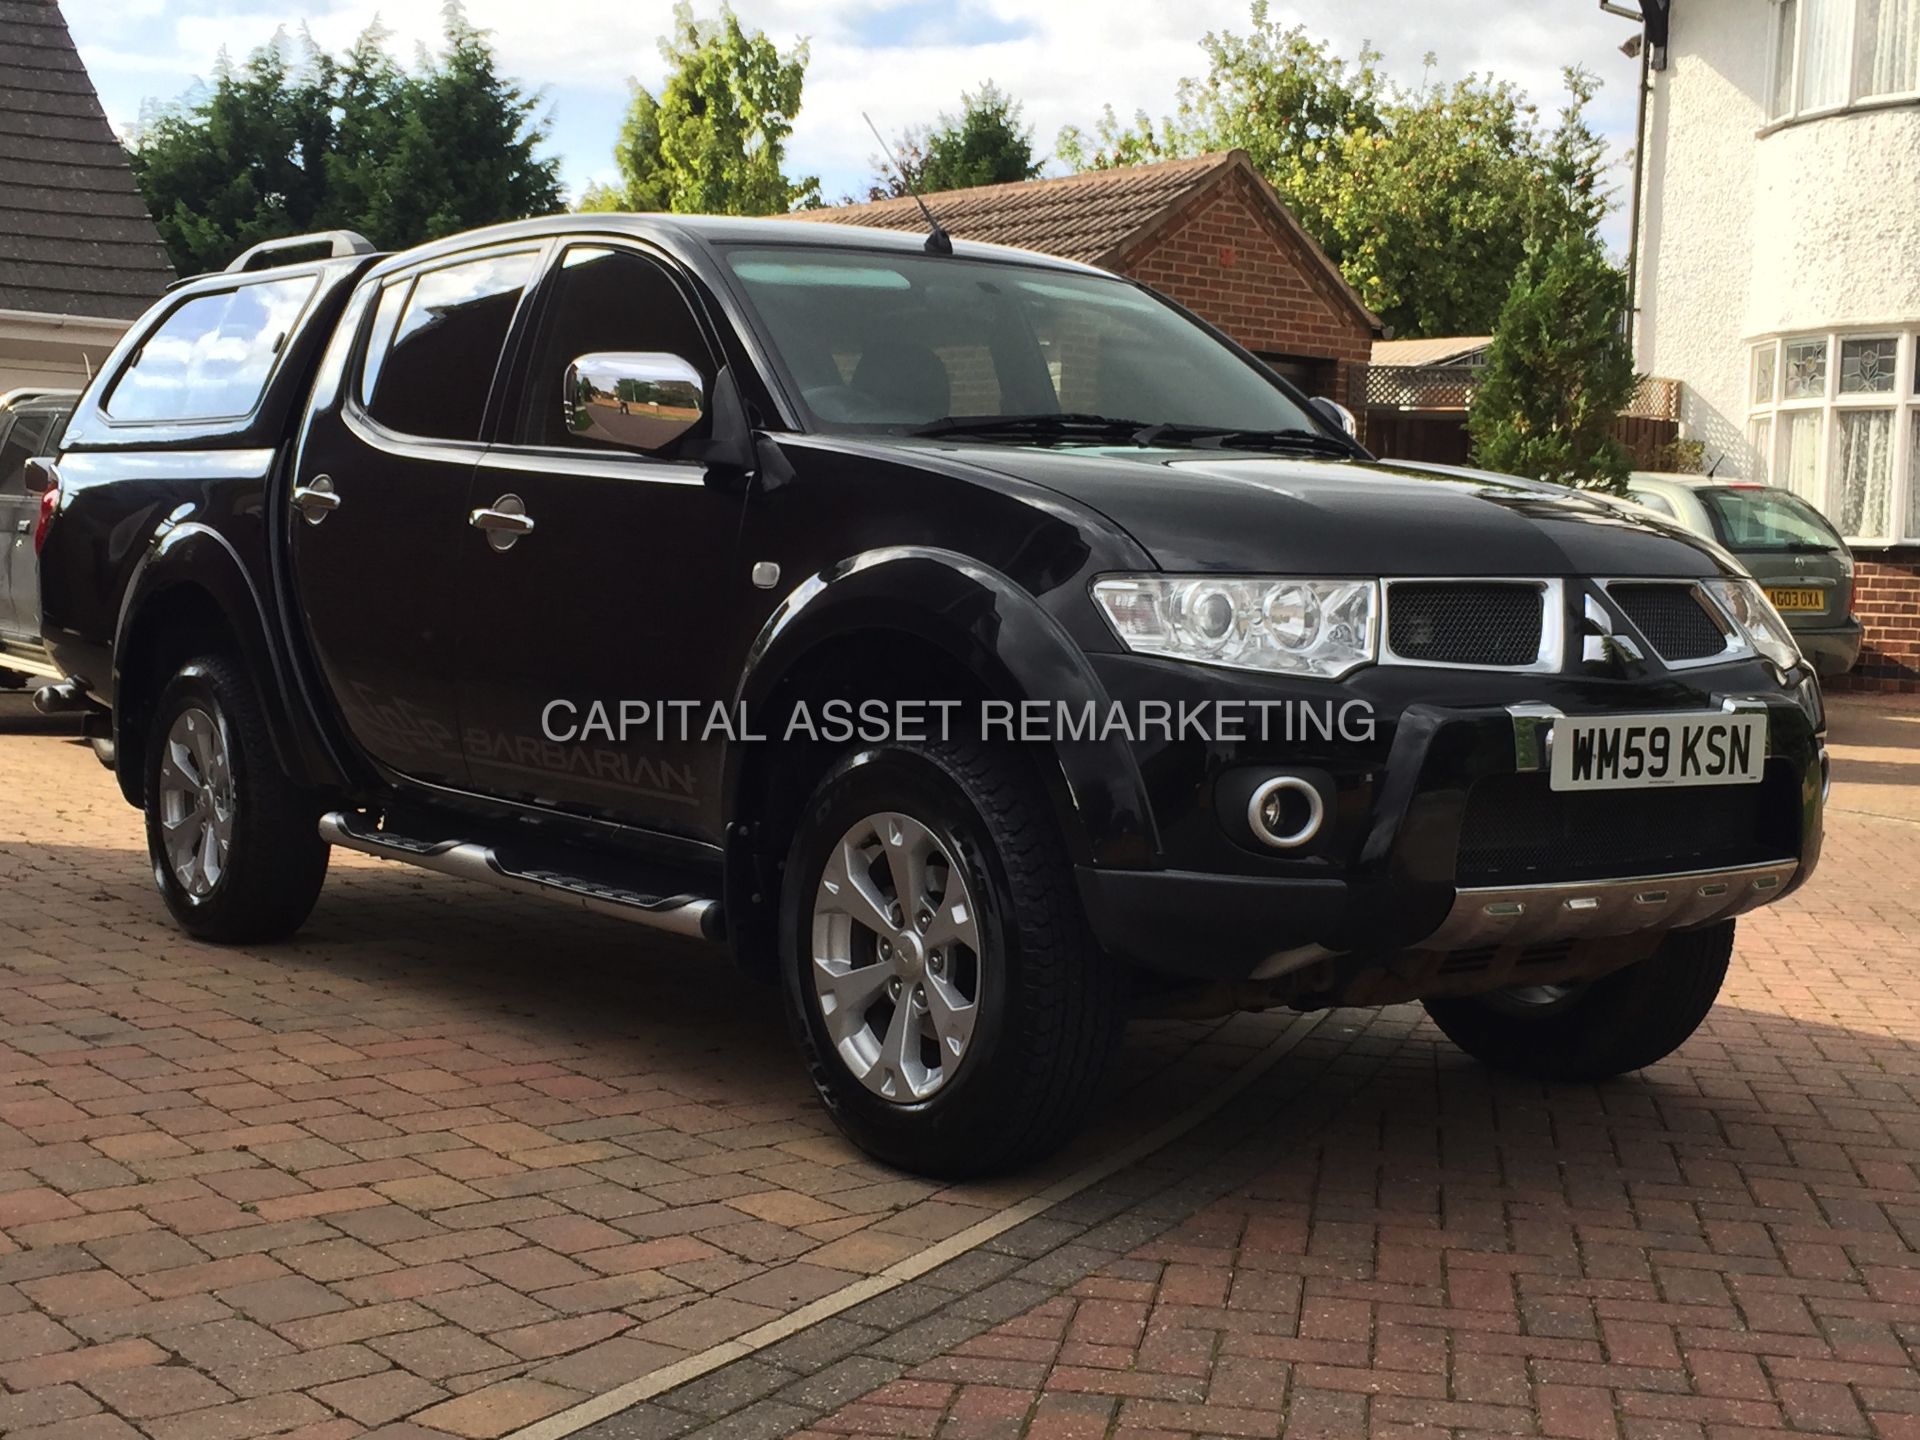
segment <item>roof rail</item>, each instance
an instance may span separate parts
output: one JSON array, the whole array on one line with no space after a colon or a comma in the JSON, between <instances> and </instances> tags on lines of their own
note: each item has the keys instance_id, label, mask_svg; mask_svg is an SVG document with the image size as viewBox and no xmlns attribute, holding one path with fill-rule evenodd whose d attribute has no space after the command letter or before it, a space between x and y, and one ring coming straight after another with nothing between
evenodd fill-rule
<instances>
[{"instance_id":1,"label":"roof rail","mask_svg":"<svg viewBox=\"0 0 1920 1440\"><path fill-rule=\"evenodd\" d=\"M262 269L289 262L273 258L287 252L308 250L323 245L327 246L327 258L374 254L378 248L358 233L348 230L332 230L280 238L259 243L244 251L225 268L228 273Z\"/></svg>"}]
</instances>

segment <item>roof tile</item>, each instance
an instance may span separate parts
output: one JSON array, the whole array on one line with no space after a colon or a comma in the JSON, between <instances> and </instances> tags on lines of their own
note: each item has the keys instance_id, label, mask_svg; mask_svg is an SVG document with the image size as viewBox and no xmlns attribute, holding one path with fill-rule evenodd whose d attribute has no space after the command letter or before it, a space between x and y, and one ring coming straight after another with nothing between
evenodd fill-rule
<instances>
[{"instance_id":1,"label":"roof tile","mask_svg":"<svg viewBox=\"0 0 1920 1440\"><path fill-rule=\"evenodd\" d=\"M1270 218L1291 235L1321 273L1330 294L1341 296L1377 332L1379 324L1334 264L1304 230L1243 152L1236 150L1153 164L1091 171L1064 177L934 192L924 198L941 226L956 237L1035 251L1108 268L1123 269L1131 253L1233 172L1242 173L1270 209ZM909 232L925 230L926 222L915 199L908 197L797 212L788 218L859 225Z\"/></svg>"},{"instance_id":2,"label":"roof tile","mask_svg":"<svg viewBox=\"0 0 1920 1440\"><path fill-rule=\"evenodd\" d=\"M1065 177L936 192L925 197L935 216L949 233L972 240L1014 246L1096 265L1111 256L1152 219L1210 183L1233 160L1229 154L1212 154L1151 165L1092 171ZM909 232L926 228L918 205L910 196L880 201L799 212L790 218L856 224Z\"/></svg>"},{"instance_id":3,"label":"roof tile","mask_svg":"<svg viewBox=\"0 0 1920 1440\"><path fill-rule=\"evenodd\" d=\"M0 308L132 319L162 292L173 273L159 235L141 202L122 148L105 118L55 0L0 0Z\"/></svg>"}]
</instances>

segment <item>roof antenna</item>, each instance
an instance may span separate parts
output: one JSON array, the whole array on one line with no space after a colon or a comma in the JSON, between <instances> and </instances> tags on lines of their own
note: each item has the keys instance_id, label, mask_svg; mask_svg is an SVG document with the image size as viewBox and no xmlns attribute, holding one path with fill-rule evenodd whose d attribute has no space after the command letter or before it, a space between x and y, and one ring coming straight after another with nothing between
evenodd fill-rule
<instances>
[{"instance_id":1,"label":"roof antenna","mask_svg":"<svg viewBox=\"0 0 1920 1440\"><path fill-rule=\"evenodd\" d=\"M884 154L902 180L918 205L929 226L929 232L923 249L929 254L949 256L953 253L952 239L932 213L911 177L901 164L867 113L862 111L862 116L882 148Z\"/></svg>"}]
</instances>

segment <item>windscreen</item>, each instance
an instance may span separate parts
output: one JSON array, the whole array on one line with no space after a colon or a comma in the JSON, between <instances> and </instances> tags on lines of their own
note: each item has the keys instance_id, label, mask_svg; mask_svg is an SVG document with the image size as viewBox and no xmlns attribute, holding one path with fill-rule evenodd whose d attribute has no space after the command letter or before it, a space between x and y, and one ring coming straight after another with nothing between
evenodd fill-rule
<instances>
[{"instance_id":1,"label":"windscreen","mask_svg":"<svg viewBox=\"0 0 1920 1440\"><path fill-rule=\"evenodd\" d=\"M1707 509L1720 542L1735 551L1840 550L1844 545L1830 524L1799 497L1780 489L1714 488L1697 492Z\"/></svg>"},{"instance_id":2,"label":"windscreen","mask_svg":"<svg viewBox=\"0 0 1920 1440\"><path fill-rule=\"evenodd\" d=\"M1068 271L970 259L792 247L731 249L727 258L796 382L813 422L825 430L904 430L954 417L1092 414L1141 422L1266 431L1321 428L1269 377L1173 308L1126 281Z\"/></svg>"}]
</instances>

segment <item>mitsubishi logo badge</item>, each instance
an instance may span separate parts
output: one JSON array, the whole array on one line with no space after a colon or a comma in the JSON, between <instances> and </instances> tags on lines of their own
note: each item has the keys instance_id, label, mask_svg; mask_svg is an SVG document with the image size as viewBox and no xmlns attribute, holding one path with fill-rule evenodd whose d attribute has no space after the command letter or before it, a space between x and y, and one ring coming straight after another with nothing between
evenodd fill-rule
<instances>
[{"instance_id":1,"label":"mitsubishi logo badge","mask_svg":"<svg viewBox=\"0 0 1920 1440\"><path fill-rule=\"evenodd\" d=\"M1615 633L1612 617L1596 596L1589 594L1585 597L1583 614L1584 628L1581 656L1583 663L1621 665L1627 662L1637 662L1645 658L1633 638Z\"/></svg>"}]
</instances>

